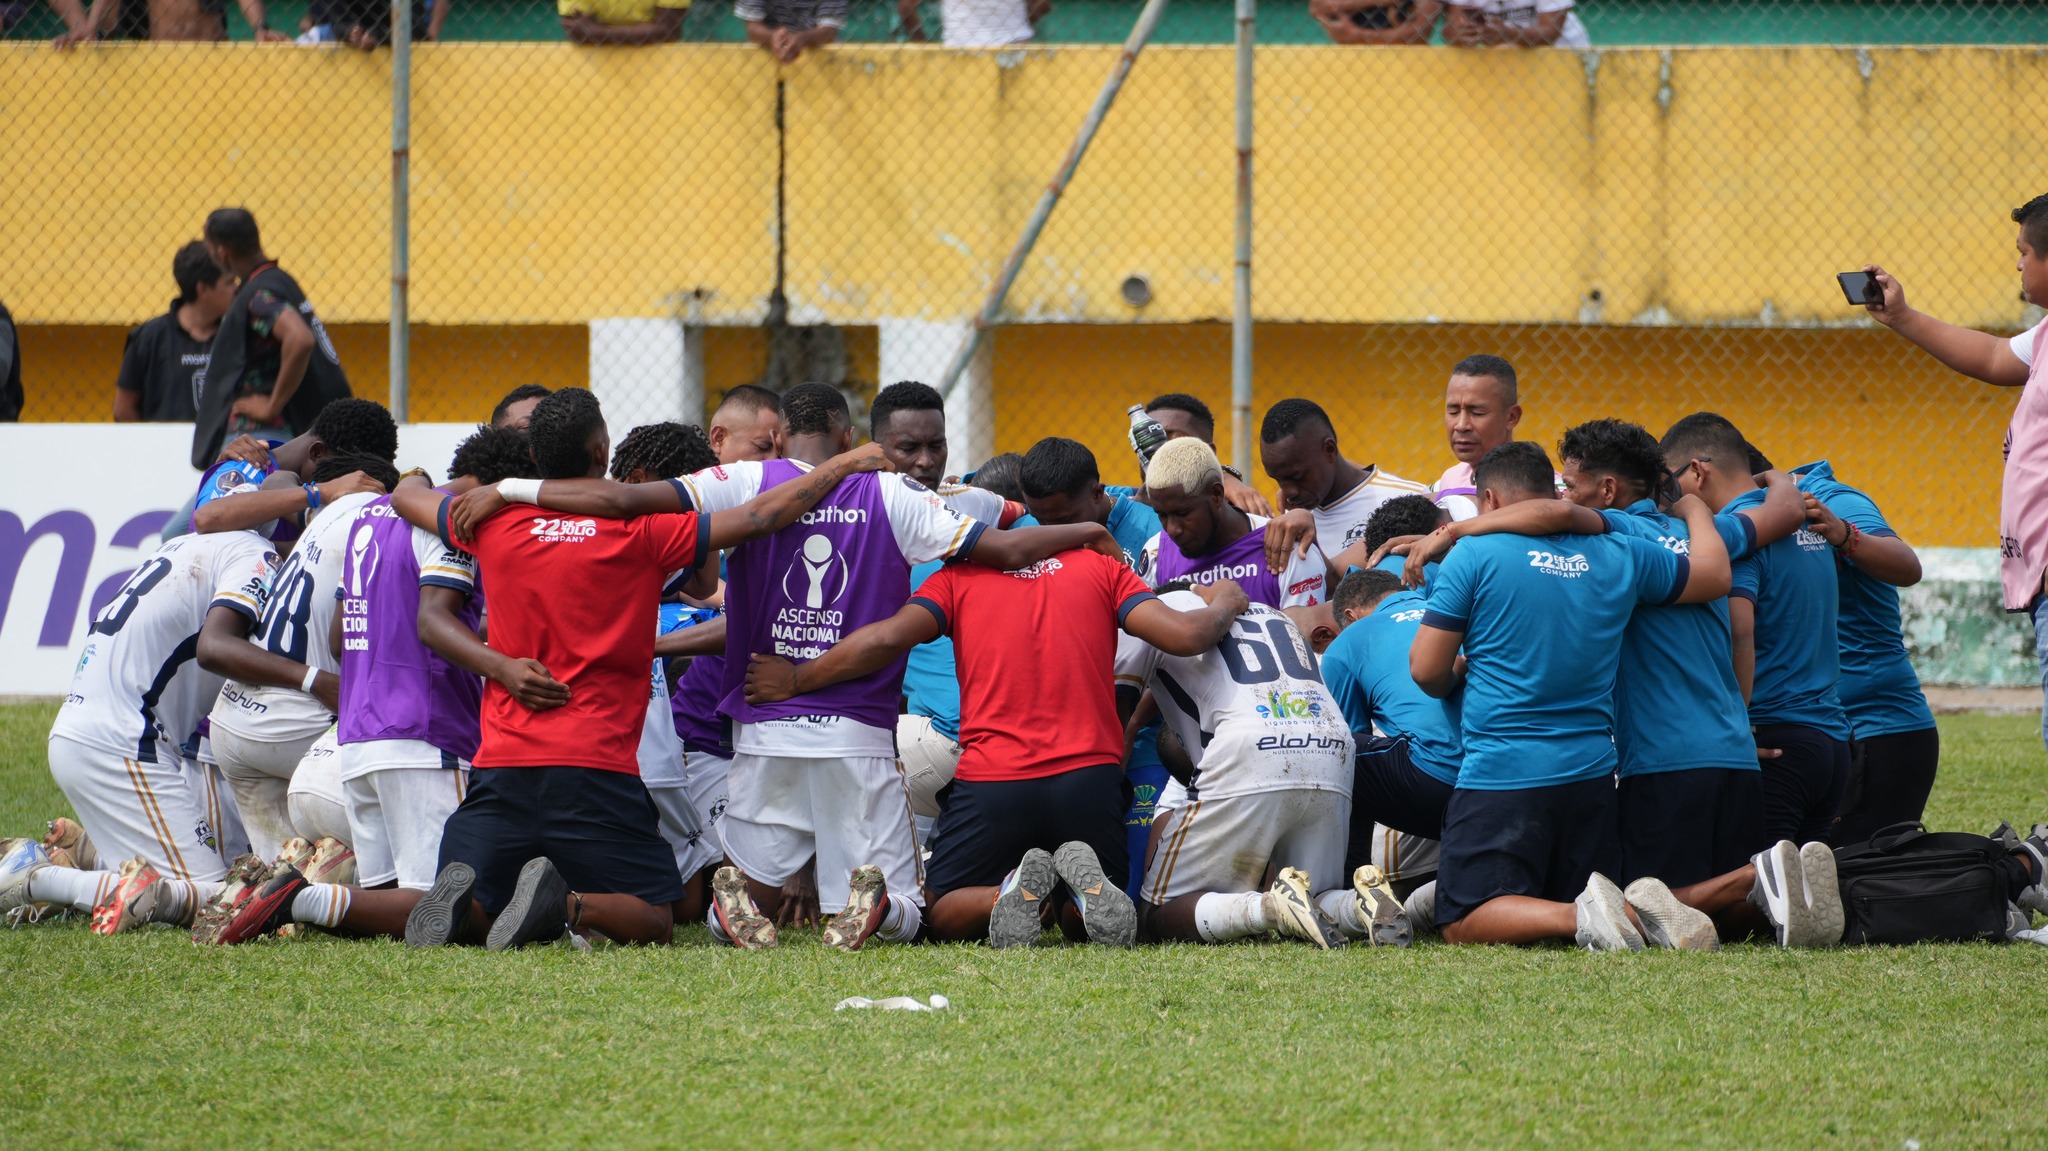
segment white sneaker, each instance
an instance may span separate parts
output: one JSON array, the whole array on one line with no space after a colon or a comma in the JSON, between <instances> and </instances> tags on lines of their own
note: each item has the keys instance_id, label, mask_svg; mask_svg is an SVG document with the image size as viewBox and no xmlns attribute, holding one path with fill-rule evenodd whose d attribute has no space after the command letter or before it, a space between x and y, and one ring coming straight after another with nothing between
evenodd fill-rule
<instances>
[{"instance_id":1,"label":"white sneaker","mask_svg":"<svg viewBox=\"0 0 2048 1151\"><path fill-rule=\"evenodd\" d=\"M1788 840L1782 840L1751 858L1758 874L1750 898L1764 913L1775 929L1780 945L1788 947L1814 946L1810 911L1804 896L1805 879L1798 848Z\"/></svg>"},{"instance_id":2,"label":"white sneaker","mask_svg":"<svg viewBox=\"0 0 2048 1151\"><path fill-rule=\"evenodd\" d=\"M1577 918L1576 943L1594 951L1636 951L1645 948L1644 938L1627 916L1627 901L1622 891L1603 874L1594 871L1589 878L1586 888L1575 900Z\"/></svg>"},{"instance_id":3,"label":"white sneaker","mask_svg":"<svg viewBox=\"0 0 2048 1151\"><path fill-rule=\"evenodd\" d=\"M46 849L33 838L14 839L0 839L0 911L11 925L37 922L49 909L49 905L33 903L29 898L29 882L33 874L52 864Z\"/></svg>"},{"instance_id":4,"label":"white sneaker","mask_svg":"<svg viewBox=\"0 0 2048 1151\"><path fill-rule=\"evenodd\" d=\"M1804 882L1804 893L1808 903L1813 947L1831 947L1840 943L1845 929L1846 915L1839 889L1835 858L1830 847L1818 841L1804 844L1799 851Z\"/></svg>"},{"instance_id":5,"label":"white sneaker","mask_svg":"<svg viewBox=\"0 0 2048 1151\"><path fill-rule=\"evenodd\" d=\"M1284 868L1262 898L1265 916L1280 935L1307 941L1324 950L1341 948L1348 942L1334 922L1320 912L1311 899L1308 874L1294 868Z\"/></svg>"},{"instance_id":6,"label":"white sneaker","mask_svg":"<svg viewBox=\"0 0 2048 1151\"><path fill-rule=\"evenodd\" d=\"M1657 948L1720 951L1720 942L1711 918L1704 913L1679 901L1665 883L1652 877L1642 877L1631 883L1625 891L1626 902L1636 911L1646 941Z\"/></svg>"}]
</instances>

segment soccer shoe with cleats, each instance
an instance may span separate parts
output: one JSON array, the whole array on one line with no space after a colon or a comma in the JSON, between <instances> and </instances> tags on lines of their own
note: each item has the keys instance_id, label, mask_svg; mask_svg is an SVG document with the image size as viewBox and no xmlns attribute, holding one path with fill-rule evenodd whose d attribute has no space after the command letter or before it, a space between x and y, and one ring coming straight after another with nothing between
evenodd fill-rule
<instances>
[{"instance_id":1,"label":"soccer shoe with cleats","mask_svg":"<svg viewBox=\"0 0 2048 1151\"><path fill-rule=\"evenodd\" d=\"M269 878L271 869L254 854L246 853L237 858L228 869L222 888L203 905L194 917L191 935L195 944L209 945L216 943L220 932L240 908Z\"/></svg>"},{"instance_id":2,"label":"soccer shoe with cleats","mask_svg":"<svg viewBox=\"0 0 2048 1151\"><path fill-rule=\"evenodd\" d=\"M498 951L516 948L532 942L553 942L569 930L567 904L569 887L551 861L543 856L531 860L521 868L512 896L493 923L486 940L487 950Z\"/></svg>"},{"instance_id":3,"label":"soccer shoe with cleats","mask_svg":"<svg viewBox=\"0 0 2048 1151\"><path fill-rule=\"evenodd\" d=\"M1396 896L1381 870L1376 865L1366 864L1356 869L1352 876L1354 906L1361 922L1369 926L1365 941L1372 944L1405 947L1413 945L1414 928L1407 909Z\"/></svg>"},{"instance_id":4,"label":"soccer shoe with cleats","mask_svg":"<svg viewBox=\"0 0 2048 1151\"><path fill-rule=\"evenodd\" d=\"M1652 877L1643 877L1632 882L1624 892L1626 901L1635 911L1642 926L1641 931L1648 944L1656 948L1720 951L1718 934L1711 920L1706 914L1679 901L1666 884Z\"/></svg>"},{"instance_id":5,"label":"soccer shoe with cleats","mask_svg":"<svg viewBox=\"0 0 2048 1151\"><path fill-rule=\"evenodd\" d=\"M1131 947L1136 936L1136 909L1129 897L1106 877L1095 851L1082 841L1068 841L1053 854L1054 867L1079 909L1089 942L1110 946Z\"/></svg>"},{"instance_id":6,"label":"soccer shoe with cleats","mask_svg":"<svg viewBox=\"0 0 2048 1151\"><path fill-rule=\"evenodd\" d=\"M1325 951L1343 947L1346 940L1333 922L1319 912L1310 895L1308 874L1297 869L1284 867L1262 898L1264 916L1282 936L1306 941Z\"/></svg>"},{"instance_id":7,"label":"soccer shoe with cleats","mask_svg":"<svg viewBox=\"0 0 2048 1151\"><path fill-rule=\"evenodd\" d=\"M62 849L74 862L66 865L82 870L97 870L99 863L98 853L81 824L64 816L47 822L43 843L55 859L57 849Z\"/></svg>"},{"instance_id":8,"label":"soccer shoe with cleats","mask_svg":"<svg viewBox=\"0 0 2048 1151\"><path fill-rule=\"evenodd\" d=\"M52 865L50 854L43 845L32 838L0 839L0 914L4 914L11 927L36 922L48 913L49 905L32 902L29 897L29 883L34 873Z\"/></svg>"},{"instance_id":9,"label":"soccer shoe with cleats","mask_svg":"<svg viewBox=\"0 0 2048 1151\"><path fill-rule=\"evenodd\" d=\"M1575 940L1581 946L1593 951L1634 951L1643 949L1645 942L1642 934L1628 917L1626 896L1615 884L1601 873L1593 871L1584 890L1575 901L1577 925Z\"/></svg>"},{"instance_id":10,"label":"soccer shoe with cleats","mask_svg":"<svg viewBox=\"0 0 2048 1151\"><path fill-rule=\"evenodd\" d=\"M153 920L154 912L164 893L161 874L143 858L137 857L121 865L115 887L95 905L91 915L90 930L95 934L112 935L131 930Z\"/></svg>"},{"instance_id":11,"label":"soccer shoe with cleats","mask_svg":"<svg viewBox=\"0 0 2048 1151\"><path fill-rule=\"evenodd\" d=\"M306 864L300 869L310 883L350 886L356 882L356 856L349 846L332 837L321 837L312 844L313 852Z\"/></svg>"},{"instance_id":12,"label":"soccer shoe with cleats","mask_svg":"<svg viewBox=\"0 0 2048 1151\"><path fill-rule=\"evenodd\" d=\"M272 864L273 872L287 866L304 873L315 853L314 844L302 837L293 837L282 844L278 855Z\"/></svg>"},{"instance_id":13,"label":"soccer shoe with cleats","mask_svg":"<svg viewBox=\"0 0 2048 1151\"><path fill-rule=\"evenodd\" d=\"M888 894L884 877L880 867L870 865L857 868L851 875L849 895L845 908L830 919L823 931L823 941L828 945L848 952L859 951L863 945L879 928L889 909Z\"/></svg>"},{"instance_id":14,"label":"soccer shoe with cleats","mask_svg":"<svg viewBox=\"0 0 2048 1151\"><path fill-rule=\"evenodd\" d=\"M468 915L472 891L476 881L474 870L470 865L457 861L443 867L432 885L408 914L404 937L407 946L416 948L448 945L453 942L459 928Z\"/></svg>"},{"instance_id":15,"label":"soccer shoe with cleats","mask_svg":"<svg viewBox=\"0 0 2048 1151\"><path fill-rule=\"evenodd\" d=\"M304 876L294 867L287 863L281 863L266 882L245 900L240 905L221 928L213 941L219 945L237 945L270 934L289 923L292 900L307 885Z\"/></svg>"},{"instance_id":16,"label":"soccer shoe with cleats","mask_svg":"<svg viewBox=\"0 0 2048 1151\"><path fill-rule=\"evenodd\" d=\"M713 910L726 937L739 949L754 950L776 947L779 941L775 926L758 908L747 892L745 875L736 867L723 866L714 873L712 883Z\"/></svg>"},{"instance_id":17,"label":"soccer shoe with cleats","mask_svg":"<svg viewBox=\"0 0 2048 1151\"><path fill-rule=\"evenodd\" d=\"M989 927L989 944L995 948L1034 947L1043 930L1043 910L1059 879L1051 853L1034 847L1026 852L1015 869L1000 888L991 915Z\"/></svg>"},{"instance_id":18,"label":"soccer shoe with cleats","mask_svg":"<svg viewBox=\"0 0 2048 1151\"><path fill-rule=\"evenodd\" d=\"M1831 947L1840 943L1846 924L1845 908L1841 897L1834 854L1828 845L1817 841L1805 844L1798 850L1809 913L1809 926L1813 940L1811 947Z\"/></svg>"}]
</instances>

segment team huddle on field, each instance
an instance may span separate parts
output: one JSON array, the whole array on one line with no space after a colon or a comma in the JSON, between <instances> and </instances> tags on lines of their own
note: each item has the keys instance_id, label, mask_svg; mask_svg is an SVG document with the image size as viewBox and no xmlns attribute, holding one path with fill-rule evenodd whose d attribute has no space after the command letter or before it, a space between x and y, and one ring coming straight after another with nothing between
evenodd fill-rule
<instances>
[{"instance_id":1,"label":"team huddle on field","mask_svg":"<svg viewBox=\"0 0 2048 1151\"><path fill-rule=\"evenodd\" d=\"M1717 948L1725 938L1828 947L1845 933L1835 852L1919 819L1938 769L1936 726L1904 648L1897 589L1920 579L1918 556L1825 460L1780 472L1726 418L1697 412L1662 434L1606 418L1567 429L1556 456L1512 436L1522 414L1512 365L1476 355L1455 365L1443 406L1453 465L1431 486L1348 460L1320 406L1288 398L1265 411L1257 447L1282 513L1217 458L1209 409L1177 393L1132 410L1141 484L1109 487L1087 446L1053 437L950 481L941 395L916 382L881 389L860 448L846 395L824 384L733 390L703 429L669 422L635 427L616 444L589 391L517 388L456 451L445 480L396 470L397 426L377 403L337 400L296 440L230 442L168 537L94 617L49 741L49 767L77 815L0 846L0 907L17 925L78 910L103 934L168 923L216 945L316 929L412 944L665 943L685 921L740 949L776 947L781 929L821 922L832 947L927 939L1032 947L1049 931L1108 946L1277 935L1315 945L1571 941L1596 949ZM2048 903L2048 826L1998 831L1995 871L2016 934Z\"/></svg>"}]
</instances>

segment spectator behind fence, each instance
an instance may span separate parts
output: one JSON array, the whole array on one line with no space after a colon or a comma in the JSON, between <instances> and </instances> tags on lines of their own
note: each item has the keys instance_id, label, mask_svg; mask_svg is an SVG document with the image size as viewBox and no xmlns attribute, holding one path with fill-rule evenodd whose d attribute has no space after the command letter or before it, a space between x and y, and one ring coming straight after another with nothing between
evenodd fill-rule
<instances>
[{"instance_id":1,"label":"spectator behind fence","mask_svg":"<svg viewBox=\"0 0 2048 1151\"><path fill-rule=\"evenodd\" d=\"M572 43L606 45L642 45L672 42L679 39L690 0L557 0L565 37Z\"/></svg>"},{"instance_id":2,"label":"spectator behind fence","mask_svg":"<svg viewBox=\"0 0 2048 1151\"><path fill-rule=\"evenodd\" d=\"M255 218L246 208L220 208L208 215L202 234L215 262L235 273L242 283L212 343L205 379L200 390L191 459L194 468L210 467L230 434L246 432L283 441L310 429L316 416L329 402L352 395L333 346L301 287L264 252Z\"/></svg>"},{"instance_id":3,"label":"spectator behind fence","mask_svg":"<svg viewBox=\"0 0 2048 1151\"><path fill-rule=\"evenodd\" d=\"M21 372L19 338L13 318L4 303L0 303L0 422L18 422L25 403Z\"/></svg>"},{"instance_id":4,"label":"spectator behind fence","mask_svg":"<svg viewBox=\"0 0 2048 1151\"><path fill-rule=\"evenodd\" d=\"M847 18L850 0L737 0L734 11L736 16L745 23L748 40L767 49L782 63L792 63L807 49L835 42Z\"/></svg>"},{"instance_id":5,"label":"spectator behind fence","mask_svg":"<svg viewBox=\"0 0 2048 1151\"><path fill-rule=\"evenodd\" d=\"M1333 42L1343 44L1426 44L1444 8L1442 0L1310 0L1309 11Z\"/></svg>"},{"instance_id":6,"label":"spectator behind fence","mask_svg":"<svg viewBox=\"0 0 2048 1151\"><path fill-rule=\"evenodd\" d=\"M1050 12L1053 0L941 0L942 42L947 47L974 48L1002 47L1031 41L1035 35L1035 24ZM918 0L898 0L897 9L902 30L908 40L925 43L929 38L923 23Z\"/></svg>"},{"instance_id":7,"label":"spectator behind fence","mask_svg":"<svg viewBox=\"0 0 2048 1151\"><path fill-rule=\"evenodd\" d=\"M113 410L114 422L192 422L196 416L199 390L203 383L212 342L237 292L237 280L216 263L202 240L185 244L174 256L172 271L179 293L167 311L130 331L116 385Z\"/></svg>"},{"instance_id":8,"label":"spectator behind fence","mask_svg":"<svg viewBox=\"0 0 2048 1151\"><path fill-rule=\"evenodd\" d=\"M222 41L228 39L225 14L225 0L94 0L88 12L79 0L49 0L51 7L68 30L52 42L61 51L89 41L105 39L168 41ZM264 0L236 0L258 43L289 43L291 37L268 27Z\"/></svg>"},{"instance_id":9,"label":"spectator behind fence","mask_svg":"<svg viewBox=\"0 0 2048 1151\"><path fill-rule=\"evenodd\" d=\"M1443 33L1445 43L1456 46L1549 46L1572 49L1591 48L1589 36L1573 9L1573 0L1470 0L1466 3L1450 3L1446 14Z\"/></svg>"},{"instance_id":10,"label":"spectator behind fence","mask_svg":"<svg viewBox=\"0 0 2048 1151\"><path fill-rule=\"evenodd\" d=\"M343 42L365 52L389 46L392 39L391 4L376 0L313 0L301 26L303 30L296 42L302 46L331 42ZM415 42L439 41L451 0L412 0L412 38Z\"/></svg>"}]
</instances>

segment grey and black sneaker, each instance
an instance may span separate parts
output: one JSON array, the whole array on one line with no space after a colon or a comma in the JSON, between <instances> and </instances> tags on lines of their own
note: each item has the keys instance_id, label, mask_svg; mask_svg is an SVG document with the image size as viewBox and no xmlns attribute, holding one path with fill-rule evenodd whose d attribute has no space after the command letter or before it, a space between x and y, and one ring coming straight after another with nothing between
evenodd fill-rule
<instances>
[{"instance_id":1,"label":"grey and black sneaker","mask_svg":"<svg viewBox=\"0 0 2048 1151\"><path fill-rule=\"evenodd\" d=\"M1310 877L1306 872L1293 868L1283 868L1263 897L1264 914L1281 936L1307 941L1324 950L1340 949L1348 942L1335 923L1316 906L1310 894Z\"/></svg>"},{"instance_id":2,"label":"grey and black sneaker","mask_svg":"<svg viewBox=\"0 0 2048 1151\"><path fill-rule=\"evenodd\" d=\"M533 942L551 942L561 937L568 928L567 901L569 887L550 860L544 856L530 860L521 869L512 896L493 923L486 940L487 950L500 951L515 948Z\"/></svg>"},{"instance_id":3,"label":"grey and black sneaker","mask_svg":"<svg viewBox=\"0 0 2048 1151\"><path fill-rule=\"evenodd\" d=\"M1108 946L1131 947L1136 936L1136 908L1126 893L1109 881L1095 852L1083 841L1068 841L1053 854L1054 867L1079 909L1089 941Z\"/></svg>"},{"instance_id":4,"label":"grey and black sneaker","mask_svg":"<svg viewBox=\"0 0 2048 1151\"><path fill-rule=\"evenodd\" d=\"M1657 948L1720 951L1718 934L1711 919L1706 914L1679 901L1666 884L1656 878L1644 877L1633 881L1625 891L1626 902L1635 910L1642 925L1642 933L1649 944Z\"/></svg>"},{"instance_id":5,"label":"grey and black sneaker","mask_svg":"<svg viewBox=\"0 0 2048 1151\"><path fill-rule=\"evenodd\" d=\"M1786 947L1816 947L1811 911L1805 896L1805 878L1798 848L1788 840L1780 840L1770 848L1751 857L1757 876L1749 901L1760 908L1774 927L1780 944Z\"/></svg>"},{"instance_id":6,"label":"grey and black sneaker","mask_svg":"<svg viewBox=\"0 0 2048 1151\"><path fill-rule=\"evenodd\" d=\"M1592 951L1633 951L1643 949L1646 941L1627 916L1627 901L1622 891L1602 873L1592 872L1584 891L1575 900L1577 924L1575 939L1578 944Z\"/></svg>"},{"instance_id":7,"label":"grey and black sneaker","mask_svg":"<svg viewBox=\"0 0 2048 1151\"><path fill-rule=\"evenodd\" d=\"M445 946L452 943L461 924L468 914L476 876L470 865L458 861L449 863L438 874L434 883L408 915L405 932L405 943L411 947Z\"/></svg>"},{"instance_id":8,"label":"grey and black sneaker","mask_svg":"<svg viewBox=\"0 0 2048 1151\"><path fill-rule=\"evenodd\" d=\"M1034 947L1044 929L1043 910L1060 879L1052 855L1042 849L1034 848L1026 852L1015 869L1005 880L994 903L989 926L989 943L992 948Z\"/></svg>"}]
</instances>

